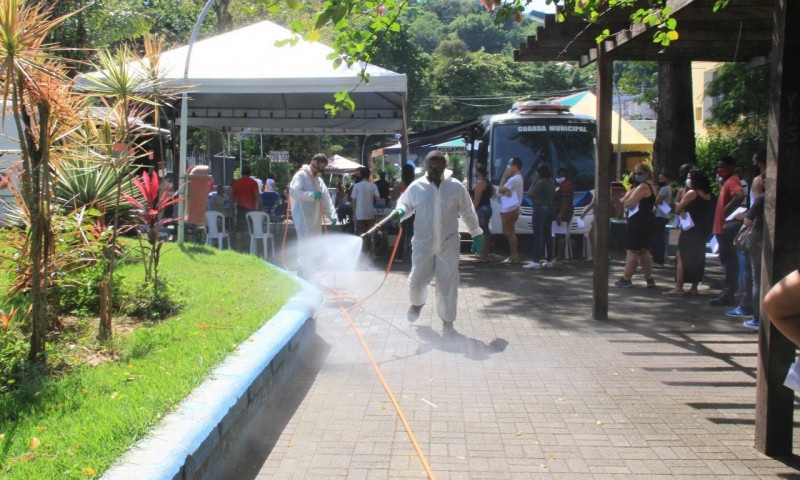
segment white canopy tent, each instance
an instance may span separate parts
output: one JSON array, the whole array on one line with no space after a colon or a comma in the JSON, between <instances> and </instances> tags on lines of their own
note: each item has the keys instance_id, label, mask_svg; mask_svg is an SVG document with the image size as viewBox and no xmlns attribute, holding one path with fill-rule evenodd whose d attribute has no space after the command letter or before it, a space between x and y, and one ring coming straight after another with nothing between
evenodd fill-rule
<instances>
[{"instance_id":1,"label":"white canopy tent","mask_svg":"<svg viewBox=\"0 0 800 480\"><path fill-rule=\"evenodd\" d=\"M193 46L186 83L193 86L189 91L188 125L220 130L283 135L329 134L334 135L391 135L403 132L403 107L407 82L406 76L372 65L366 66L371 82L365 83L358 75L361 65L334 67L328 57L333 51L329 46L300 40L293 46L275 46L275 42L292 38L291 31L271 22L265 21L196 42ZM163 53L160 59L166 79L182 85L188 45ZM323 105L333 102L333 93L349 89L356 106L354 112L344 111L335 117L329 117Z\"/></svg>"},{"instance_id":2,"label":"white canopy tent","mask_svg":"<svg viewBox=\"0 0 800 480\"><path fill-rule=\"evenodd\" d=\"M325 168L324 173L333 174L354 174L358 172L362 165L344 157L343 157L336 154L329 158L329 162Z\"/></svg>"}]
</instances>

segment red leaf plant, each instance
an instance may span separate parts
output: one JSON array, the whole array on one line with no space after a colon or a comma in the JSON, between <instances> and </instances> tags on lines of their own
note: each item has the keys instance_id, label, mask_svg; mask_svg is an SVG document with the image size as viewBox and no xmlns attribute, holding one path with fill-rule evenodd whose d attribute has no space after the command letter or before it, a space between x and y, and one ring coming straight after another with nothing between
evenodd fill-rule
<instances>
[{"instance_id":1,"label":"red leaf plant","mask_svg":"<svg viewBox=\"0 0 800 480\"><path fill-rule=\"evenodd\" d=\"M168 189L160 192L158 175L155 171L151 172L143 171L140 179L134 178L133 183L137 187L143 198L142 202L131 196L123 193L125 200L135 207L137 216L140 221L139 230L147 235L147 240L150 245L149 256L145 263L145 281L158 281L158 267L161 247L163 242L159 237L160 230L165 225L179 219L175 218L163 218L163 212L168 206L175 205L185 199L177 196L177 192L173 193Z\"/></svg>"}]
</instances>

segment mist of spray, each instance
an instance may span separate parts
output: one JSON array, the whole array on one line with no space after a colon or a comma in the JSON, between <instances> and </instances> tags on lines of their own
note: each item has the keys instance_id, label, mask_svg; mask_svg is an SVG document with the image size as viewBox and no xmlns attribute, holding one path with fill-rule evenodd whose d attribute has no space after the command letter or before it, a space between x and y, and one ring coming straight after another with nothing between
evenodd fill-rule
<instances>
[{"instance_id":1,"label":"mist of spray","mask_svg":"<svg viewBox=\"0 0 800 480\"><path fill-rule=\"evenodd\" d=\"M303 269L302 265L313 272L312 276L303 271L303 277L323 287L339 289L351 296L357 297L362 294L371 286L371 282L364 282L364 272L370 270L377 270L368 258L369 254L362 253L363 238L354 235L342 233L331 232L326 234L305 239L286 248L285 257L290 270Z\"/></svg>"}]
</instances>

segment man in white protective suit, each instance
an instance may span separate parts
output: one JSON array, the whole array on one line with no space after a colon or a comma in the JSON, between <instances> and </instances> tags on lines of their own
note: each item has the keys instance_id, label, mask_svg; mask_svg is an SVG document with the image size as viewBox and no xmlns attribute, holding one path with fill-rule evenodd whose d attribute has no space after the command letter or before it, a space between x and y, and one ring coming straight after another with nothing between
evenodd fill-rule
<instances>
[{"instance_id":1,"label":"man in white protective suit","mask_svg":"<svg viewBox=\"0 0 800 480\"><path fill-rule=\"evenodd\" d=\"M325 214L333 224L337 223L333 203L323 179L319 176L328 164L328 159L323 153L317 153L308 165L303 165L294 175L289 186L292 216L298 241L300 277L312 281L316 270L316 264L320 259L316 257L320 249L307 248L303 245L311 238L321 234L323 208Z\"/></svg>"},{"instance_id":2,"label":"man in white protective suit","mask_svg":"<svg viewBox=\"0 0 800 480\"><path fill-rule=\"evenodd\" d=\"M458 230L459 216L463 219L473 239L472 250L481 252L483 239L482 231L468 191L460 182L452 177L452 172L445 169L446 163L444 154L436 149L426 156L427 175L414 180L398 200L395 212L399 219L415 214L412 244L412 267L408 282L411 307L408 311L408 320L413 322L419 317L422 307L427 301L429 285L434 277L436 284L436 310L443 323L443 331L447 334L454 332L453 323L456 318L459 272L460 239Z\"/></svg>"}]
</instances>

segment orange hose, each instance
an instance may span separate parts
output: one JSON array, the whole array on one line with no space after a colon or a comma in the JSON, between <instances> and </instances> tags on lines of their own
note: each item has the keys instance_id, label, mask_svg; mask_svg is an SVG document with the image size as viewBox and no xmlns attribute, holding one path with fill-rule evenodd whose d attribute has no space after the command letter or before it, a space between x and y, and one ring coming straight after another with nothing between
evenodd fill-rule
<instances>
[{"instance_id":1,"label":"orange hose","mask_svg":"<svg viewBox=\"0 0 800 480\"><path fill-rule=\"evenodd\" d=\"M347 319L352 329L363 347L371 365L389 398L400 420L403 425L412 444L427 474L429 479L434 480L436 478L428 462L426 457L418 443L415 436L402 411L391 389L385 380L366 343L354 323L347 310L340 306L340 311Z\"/></svg>"}]
</instances>

